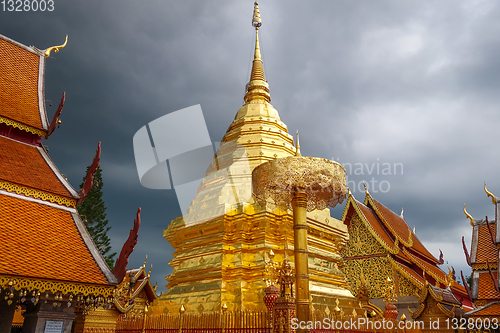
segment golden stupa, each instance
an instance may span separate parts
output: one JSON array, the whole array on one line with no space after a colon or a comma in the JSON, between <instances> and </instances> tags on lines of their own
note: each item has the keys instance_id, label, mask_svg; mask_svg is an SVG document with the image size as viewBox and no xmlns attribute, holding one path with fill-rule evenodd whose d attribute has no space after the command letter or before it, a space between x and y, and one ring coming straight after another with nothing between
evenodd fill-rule
<instances>
[{"instance_id":1,"label":"golden stupa","mask_svg":"<svg viewBox=\"0 0 500 333\"><path fill-rule=\"evenodd\" d=\"M261 164L271 160L295 155L296 150L293 140L277 111L270 103L271 97L268 83L265 77L259 43L260 13L256 2L252 24L256 31L255 51L251 73L244 98L245 103L238 111L222 140L221 145L200 186L197 194L184 215L173 220L163 234L175 250L174 257L169 263L173 268L173 273L166 277L168 290L161 295L158 304L165 313L177 313L182 305L189 312L220 311L222 304L226 304L229 311L240 310L267 310L263 301L266 273L266 263L269 259L268 253L272 250L275 254L274 260L280 262L284 259L285 239L288 240L288 256L293 260L293 220L291 211L271 205L261 205L255 202L252 196L252 171ZM330 216L330 209L307 212L309 284L313 311L331 311L339 304L346 313L358 305L351 293L346 288L345 277L341 270L343 262L339 252L348 239L347 227L340 221Z\"/></svg>"}]
</instances>

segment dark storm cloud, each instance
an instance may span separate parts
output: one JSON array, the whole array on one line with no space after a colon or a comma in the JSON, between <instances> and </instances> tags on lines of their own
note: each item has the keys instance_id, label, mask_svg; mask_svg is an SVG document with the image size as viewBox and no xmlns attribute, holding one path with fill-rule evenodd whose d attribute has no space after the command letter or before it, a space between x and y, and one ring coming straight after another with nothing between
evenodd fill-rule
<instances>
[{"instance_id":1,"label":"dark storm cloud","mask_svg":"<svg viewBox=\"0 0 500 333\"><path fill-rule=\"evenodd\" d=\"M497 172L498 157L495 134L499 125L500 51L500 7L496 1L283 1L260 3L263 24L260 36L266 75L271 87L272 102L291 133L301 130L303 154L337 159L344 164L401 163L404 167L402 174L382 175L364 170L363 174L349 174L356 187L364 180L388 181L391 190L372 189L373 196L399 214L402 206L406 220L436 257L442 248L446 260L457 269L466 269L460 243L462 233L470 240L470 227L461 210L464 202L473 216L481 218L494 212L482 189L483 180L497 196L500 188ZM167 264L173 251L162 235L170 220L181 214L174 192L141 188L136 171L131 138L139 128L160 116L196 104L201 104L212 140L219 142L241 104L253 54L254 32L250 25L253 1L56 1L53 13L0 13L0 33L24 44L45 48L62 42L65 34L69 34L68 46L47 61L46 96L55 105L49 108L49 118L53 114L63 91L67 91L67 101L62 116L63 124L47 142L53 160L76 188L81 182L86 166L90 164L98 141L102 141L102 165L113 249L118 252L127 236L138 206L142 207L143 222L136 250L131 258L130 267L142 265L146 253L154 266L152 276L163 292L164 277L172 271ZM362 201L364 194L353 188L355 197ZM333 215L339 219L343 207L336 207Z\"/></svg>"}]
</instances>

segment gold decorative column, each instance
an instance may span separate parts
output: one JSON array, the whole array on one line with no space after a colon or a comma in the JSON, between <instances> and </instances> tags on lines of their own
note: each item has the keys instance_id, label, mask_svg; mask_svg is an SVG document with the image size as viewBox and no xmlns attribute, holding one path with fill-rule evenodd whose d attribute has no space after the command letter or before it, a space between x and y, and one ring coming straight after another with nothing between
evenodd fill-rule
<instances>
[{"instance_id":1,"label":"gold decorative column","mask_svg":"<svg viewBox=\"0 0 500 333\"><path fill-rule=\"evenodd\" d=\"M293 211L294 231L294 245L296 280L296 311L299 322L305 322L309 321L310 305L308 264L306 211L321 210L329 206L334 207L345 199L347 193L346 172L343 166L336 162L320 158L305 157L301 156L299 145L297 145L296 155L283 158L278 158L263 164L254 169L252 176L253 195L258 203L263 207L273 205Z\"/></svg>"},{"instance_id":2,"label":"gold decorative column","mask_svg":"<svg viewBox=\"0 0 500 333\"><path fill-rule=\"evenodd\" d=\"M292 190L292 202L294 229L294 246L295 268L296 272L295 276L296 280L296 309L299 321L309 321L309 309L310 305L309 296L309 284L308 263L307 240L307 227L306 218L307 196L303 184L300 184Z\"/></svg>"}]
</instances>

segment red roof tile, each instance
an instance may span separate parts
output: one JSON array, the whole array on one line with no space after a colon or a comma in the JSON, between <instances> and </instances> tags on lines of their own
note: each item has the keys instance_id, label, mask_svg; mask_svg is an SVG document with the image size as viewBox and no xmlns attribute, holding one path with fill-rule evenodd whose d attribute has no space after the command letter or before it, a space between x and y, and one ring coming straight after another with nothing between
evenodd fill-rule
<instances>
[{"instance_id":1,"label":"red roof tile","mask_svg":"<svg viewBox=\"0 0 500 333\"><path fill-rule=\"evenodd\" d=\"M380 212L383 217L383 219L394 231L399 238L404 241L408 242L410 233L412 234L412 239L413 243L412 248L414 250L435 263L438 263L438 261L425 247L412 232L403 218L399 215L393 212L382 204L377 201L370 196L371 200L375 205L377 210Z\"/></svg>"},{"instance_id":2,"label":"red roof tile","mask_svg":"<svg viewBox=\"0 0 500 333\"><path fill-rule=\"evenodd\" d=\"M43 191L66 197L73 198L71 194L56 176L39 151L37 147L26 144L0 136L0 180Z\"/></svg>"},{"instance_id":3,"label":"red roof tile","mask_svg":"<svg viewBox=\"0 0 500 333\"><path fill-rule=\"evenodd\" d=\"M374 211L369 208L363 204L356 200L355 201L359 209L363 214L370 225L380 238L388 245L393 248L394 246L394 242L383 227L381 226L380 221L374 212Z\"/></svg>"},{"instance_id":4,"label":"red roof tile","mask_svg":"<svg viewBox=\"0 0 500 333\"><path fill-rule=\"evenodd\" d=\"M498 249L494 244L492 240L490 232L487 225L478 225L478 236L476 260L475 263L477 264L484 263L488 260L490 264L498 262ZM496 236L496 222L490 225L493 235Z\"/></svg>"},{"instance_id":5,"label":"red roof tile","mask_svg":"<svg viewBox=\"0 0 500 333\"><path fill-rule=\"evenodd\" d=\"M83 240L72 217L70 212L33 202L4 195L0 195L0 251L0 273L6 275L20 276L24 277L105 285L109 285L108 281L96 262Z\"/></svg>"},{"instance_id":6,"label":"red roof tile","mask_svg":"<svg viewBox=\"0 0 500 333\"><path fill-rule=\"evenodd\" d=\"M496 302L494 303L485 305L484 307L479 308L471 313L470 315L471 317L490 316L499 316L500 314L500 302Z\"/></svg>"},{"instance_id":7,"label":"red roof tile","mask_svg":"<svg viewBox=\"0 0 500 333\"><path fill-rule=\"evenodd\" d=\"M490 300L494 299L496 300L500 300L500 293L499 293L495 290L494 283L489 272L481 272L483 273L479 273L479 279L478 284L479 282L478 291L478 300ZM492 273L495 275L498 273L494 272Z\"/></svg>"},{"instance_id":8,"label":"red roof tile","mask_svg":"<svg viewBox=\"0 0 500 333\"><path fill-rule=\"evenodd\" d=\"M0 39L0 87L0 116L5 117L40 130L44 131L39 106L38 84L39 80L39 68L40 56L35 54L1 38Z\"/></svg>"}]
</instances>

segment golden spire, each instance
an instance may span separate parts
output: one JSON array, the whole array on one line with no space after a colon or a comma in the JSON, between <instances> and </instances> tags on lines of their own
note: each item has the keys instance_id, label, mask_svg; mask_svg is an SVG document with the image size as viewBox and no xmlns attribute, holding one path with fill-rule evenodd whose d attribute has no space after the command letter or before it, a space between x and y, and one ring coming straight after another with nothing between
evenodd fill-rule
<instances>
[{"instance_id":1,"label":"golden spire","mask_svg":"<svg viewBox=\"0 0 500 333\"><path fill-rule=\"evenodd\" d=\"M297 138L296 151L295 156L299 157L302 156L300 150L299 134L299 132L297 129Z\"/></svg>"},{"instance_id":2,"label":"golden spire","mask_svg":"<svg viewBox=\"0 0 500 333\"><path fill-rule=\"evenodd\" d=\"M254 57L250 79L250 80L246 86L246 91L244 99L245 103L255 102L258 103L269 103L271 99L268 82L266 81L261 56L258 32L259 29L262 24L259 11L258 2L254 2L254 10L252 22L252 26L256 28L256 40Z\"/></svg>"}]
</instances>

